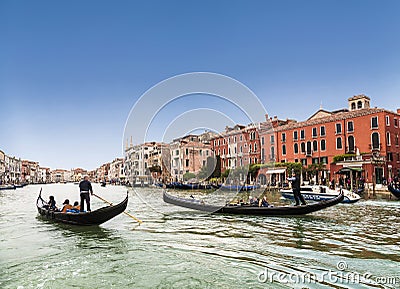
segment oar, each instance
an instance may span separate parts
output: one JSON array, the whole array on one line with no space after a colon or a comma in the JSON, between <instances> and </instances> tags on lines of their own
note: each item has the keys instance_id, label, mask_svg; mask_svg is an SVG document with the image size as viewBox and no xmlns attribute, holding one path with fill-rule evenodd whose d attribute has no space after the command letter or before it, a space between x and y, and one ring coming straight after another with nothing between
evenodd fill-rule
<instances>
[{"instance_id":1,"label":"oar","mask_svg":"<svg viewBox=\"0 0 400 289\"><path fill-rule=\"evenodd\" d=\"M142 223L142 221L130 214L124 211L123 213L130 217L138 222L140 223L138 224ZM98 198L104 202L110 204L108 205L112 205L112 203L101 197L93 193L94 196Z\"/></svg>"}]
</instances>

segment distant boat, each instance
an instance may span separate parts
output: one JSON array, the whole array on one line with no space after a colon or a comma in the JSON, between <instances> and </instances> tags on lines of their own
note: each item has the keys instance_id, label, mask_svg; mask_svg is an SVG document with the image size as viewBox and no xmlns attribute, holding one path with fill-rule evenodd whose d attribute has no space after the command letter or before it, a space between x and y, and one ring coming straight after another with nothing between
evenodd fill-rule
<instances>
[{"instance_id":1,"label":"distant boat","mask_svg":"<svg viewBox=\"0 0 400 289\"><path fill-rule=\"evenodd\" d=\"M400 189L395 188L393 185L394 184L390 184L388 185L388 189L396 198L400 199Z\"/></svg>"},{"instance_id":2,"label":"distant boat","mask_svg":"<svg viewBox=\"0 0 400 289\"><path fill-rule=\"evenodd\" d=\"M192 198L182 198L170 195L165 190L163 193L163 198L164 202L186 208L202 211L213 213L217 213L245 215L277 216L287 216L302 215L318 211L335 205L341 202L345 196L341 193L334 198L327 200L305 205L297 206L276 206L263 207L247 205L234 205L218 206L206 204L200 200Z\"/></svg>"},{"instance_id":3,"label":"distant boat","mask_svg":"<svg viewBox=\"0 0 400 289\"><path fill-rule=\"evenodd\" d=\"M193 183L187 183L175 182L171 182L173 183L166 184L166 188L171 189L190 190L204 190L215 189L219 187L211 184ZM158 186L163 186L162 184Z\"/></svg>"},{"instance_id":4,"label":"distant boat","mask_svg":"<svg viewBox=\"0 0 400 289\"><path fill-rule=\"evenodd\" d=\"M14 185L0 185L0 190L15 190L16 188L16 186Z\"/></svg>"},{"instance_id":5,"label":"distant boat","mask_svg":"<svg viewBox=\"0 0 400 289\"><path fill-rule=\"evenodd\" d=\"M340 191L331 189L329 187L321 185L315 185L313 186L301 186L301 193L305 200L310 200L317 201L328 200L337 197L340 193ZM340 189L344 192L344 198L342 203L354 203L360 200L362 198L357 194L344 189ZM294 199L293 192L291 189L283 189L279 192L281 192L282 196L287 199Z\"/></svg>"}]
</instances>

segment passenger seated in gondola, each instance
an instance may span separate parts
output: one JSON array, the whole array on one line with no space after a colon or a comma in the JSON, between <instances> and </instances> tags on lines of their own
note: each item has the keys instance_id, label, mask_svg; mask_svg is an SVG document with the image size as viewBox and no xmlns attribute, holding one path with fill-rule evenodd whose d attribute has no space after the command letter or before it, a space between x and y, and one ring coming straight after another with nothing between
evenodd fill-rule
<instances>
[{"instance_id":1,"label":"passenger seated in gondola","mask_svg":"<svg viewBox=\"0 0 400 289\"><path fill-rule=\"evenodd\" d=\"M42 207L46 208L45 209L53 210L57 210L56 203L56 202L54 198L54 196L50 196L49 199L48 203Z\"/></svg>"},{"instance_id":2,"label":"passenger seated in gondola","mask_svg":"<svg viewBox=\"0 0 400 289\"><path fill-rule=\"evenodd\" d=\"M78 201L75 201L72 209L75 209L79 211L80 210L80 206Z\"/></svg>"},{"instance_id":3,"label":"passenger seated in gondola","mask_svg":"<svg viewBox=\"0 0 400 289\"><path fill-rule=\"evenodd\" d=\"M266 196L264 196L263 199L262 198L259 202L259 206L262 207L268 207L269 205L268 201L267 200Z\"/></svg>"},{"instance_id":4,"label":"passenger seated in gondola","mask_svg":"<svg viewBox=\"0 0 400 289\"><path fill-rule=\"evenodd\" d=\"M254 197L250 199L250 205L253 206L259 206L259 199L256 197Z\"/></svg>"},{"instance_id":5,"label":"passenger seated in gondola","mask_svg":"<svg viewBox=\"0 0 400 289\"><path fill-rule=\"evenodd\" d=\"M73 207L71 209L67 209L66 212L71 213L79 213L80 211L80 206L78 202L79 201L75 201Z\"/></svg>"},{"instance_id":6,"label":"passenger seated in gondola","mask_svg":"<svg viewBox=\"0 0 400 289\"><path fill-rule=\"evenodd\" d=\"M73 208L73 206L69 204L69 200L67 199L66 199L63 204L64 205L61 211L62 213L66 213L68 209L69 210Z\"/></svg>"}]
</instances>

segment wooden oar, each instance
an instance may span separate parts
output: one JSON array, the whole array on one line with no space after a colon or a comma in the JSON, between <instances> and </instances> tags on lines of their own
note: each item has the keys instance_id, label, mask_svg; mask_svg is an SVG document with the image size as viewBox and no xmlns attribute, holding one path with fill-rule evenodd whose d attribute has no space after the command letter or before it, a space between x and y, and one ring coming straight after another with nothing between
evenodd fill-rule
<instances>
[{"instance_id":1,"label":"wooden oar","mask_svg":"<svg viewBox=\"0 0 400 289\"><path fill-rule=\"evenodd\" d=\"M130 217L138 222L139 222L139 224L143 222L144 221L142 221L130 214L124 211L123 213ZM108 205L112 205L112 203L101 197L93 193L94 196L98 198L104 202L110 204Z\"/></svg>"}]
</instances>

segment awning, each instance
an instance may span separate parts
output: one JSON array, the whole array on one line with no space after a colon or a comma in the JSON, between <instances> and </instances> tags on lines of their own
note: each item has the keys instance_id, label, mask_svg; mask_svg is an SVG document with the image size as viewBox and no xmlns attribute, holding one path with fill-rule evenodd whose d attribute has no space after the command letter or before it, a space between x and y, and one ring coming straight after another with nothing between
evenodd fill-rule
<instances>
[{"instance_id":1,"label":"awning","mask_svg":"<svg viewBox=\"0 0 400 289\"><path fill-rule=\"evenodd\" d=\"M363 170L362 168L350 167L346 167L344 168L343 168L336 172L337 174L341 174L352 171L358 172L362 172Z\"/></svg>"},{"instance_id":2,"label":"awning","mask_svg":"<svg viewBox=\"0 0 400 289\"><path fill-rule=\"evenodd\" d=\"M264 173L269 174L278 174L285 173L286 169L284 168L280 169L269 169Z\"/></svg>"}]
</instances>

